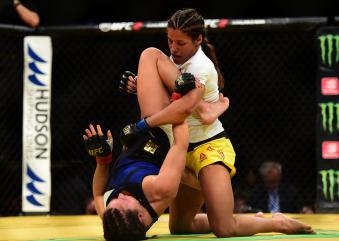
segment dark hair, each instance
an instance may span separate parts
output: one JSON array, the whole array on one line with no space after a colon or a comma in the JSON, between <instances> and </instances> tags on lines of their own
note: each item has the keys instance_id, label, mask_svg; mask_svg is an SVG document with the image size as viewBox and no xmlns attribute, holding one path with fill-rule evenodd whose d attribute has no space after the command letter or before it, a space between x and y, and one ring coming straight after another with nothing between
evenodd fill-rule
<instances>
[{"instance_id":1,"label":"dark hair","mask_svg":"<svg viewBox=\"0 0 339 241\"><path fill-rule=\"evenodd\" d=\"M104 238L108 241L113 241L115 240L120 241L124 241L124 240L128 241L141 240L145 239L146 233L146 229L144 225L140 222L137 211L127 211L124 216L121 211L115 208L111 209L107 209L104 214L103 218Z\"/></svg>"},{"instance_id":2,"label":"dark hair","mask_svg":"<svg viewBox=\"0 0 339 241\"><path fill-rule=\"evenodd\" d=\"M168 21L167 27L170 28L177 29L182 31L188 35L194 40L198 38L201 33L203 39L202 44L202 48L206 55L210 58L214 65L217 71L218 75L218 83L219 89L223 89L224 85L224 78L219 67L219 65L214 46L208 41L206 31L204 19L195 9L181 9L176 11L171 17Z\"/></svg>"}]
</instances>

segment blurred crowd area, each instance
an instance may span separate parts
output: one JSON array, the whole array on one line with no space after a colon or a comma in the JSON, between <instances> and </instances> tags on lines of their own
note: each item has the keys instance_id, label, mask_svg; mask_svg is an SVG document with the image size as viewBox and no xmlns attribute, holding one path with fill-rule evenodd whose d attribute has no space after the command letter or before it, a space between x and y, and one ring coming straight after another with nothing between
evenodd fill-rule
<instances>
[{"instance_id":1,"label":"blurred crowd area","mask_svg":"<svg viewBox=\"0 0 339 241\"><path fill-rule=\"evenodd\" d=\"M327 0L323 1L317 0L308 1L304 0L295 1L289 0L276 0L270 1L266 0L254 1L245 0L239 1L230 1L224 2L215 0L209 1L193 1L189 0L175 1L168 0L124 1L98 0L74 0L70 1L64 0L21 0L21 3L29 9L36 12L40 17L40 21L41 25L65 25L96 24L102 22L137 21L159 21L166 20L176 9L186 7L196 8L206 19L221 18L261 18L284 17L297 17L326 16L331 17L339 15L339 3L331 0ZM25 25L13 6L13 0L0 0L0 23Z\"/></svg>"}]
</instances>

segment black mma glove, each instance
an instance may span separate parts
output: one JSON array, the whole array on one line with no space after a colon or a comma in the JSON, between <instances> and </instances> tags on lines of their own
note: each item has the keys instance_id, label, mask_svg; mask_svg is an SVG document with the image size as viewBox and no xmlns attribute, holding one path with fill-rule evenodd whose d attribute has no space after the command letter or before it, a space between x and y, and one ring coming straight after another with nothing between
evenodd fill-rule
<instances>
[{"instance_id":1,"label":"black mma glove","mask_svg":"<svg viewBox=\"0 0 339 241\"><path fill-rule=\"evenodd\" d=\"M175 81L175 86L173 94L172 92L171 101L172 101L176 100L180 98L184 95L191 90L195 88L195 76L190 73L182 73Z\"/></svg>"},{"instance_id":2,"label":"black mma glove","mask_svg":"<svg viewBox=\"0 0 339 241\"><path fill-rule=\"evenodd\" d=\"M113 139L107 139L105 135L101 136L97 135L93 135L92 137L88 137L88 139L86 140L84 140L86 150L89 155L95 157L105 157L112 153L113 146Z\"/></svg>"},{"instance_id":3,"label":"black mma glove","mask_svg":"<svg viewBox=\"0 0 339 241\"><path fill-rule=\"evenodd\" d=\"M129 146L131 144L136 140L142 135L150 129L149 125L147 123L145 118L136 123L126 125L123 129L121 134L120 139L121 144Z\"/></svg>"},{"instance_id":4,"label":"black mma glove","mask_svg":"<svg viewBox=\"0 0 339 241\"><path fill-rule=\"evenodd\" d=\"M20 6L21 2L20 0L13 0L13 5L15 9L19 4Z\"/></svg>"},{"instance_id":5,"label":"black mma glove","mask_svg":"<svg viewBox=\"0 0 339 241\"><path fill-rule=\"evenodd\" d=\"M122 76L119 83L119 89L122 93L130 95L131 94L136 94L137 90L136 89L136 85L134 89L131 85L130 87L128 83L130 81L129 78L129 76L132 76L135 81L135 86L137 80L136 75L130 71L125 71ZM131 88L133 89L129 89L128 86Z\"/></svg>"}]
</instances>

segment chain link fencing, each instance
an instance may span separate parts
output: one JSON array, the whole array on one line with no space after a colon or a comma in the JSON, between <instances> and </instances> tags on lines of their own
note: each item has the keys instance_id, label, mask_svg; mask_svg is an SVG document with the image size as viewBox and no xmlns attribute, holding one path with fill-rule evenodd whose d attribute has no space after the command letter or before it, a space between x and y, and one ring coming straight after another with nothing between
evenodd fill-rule
<instances>
[{"instance_id":1,"label":"chain link fencing","mask_svg":"<svg viewBox=\"0 0 339 241\"><path fill-rule=\"evenodd\" d=\"M103 125L105 131L110 128L115 139L114 146L114 156L118 155L121 147L118 142L118 134L124 125L138 120L139 114L136 97L121 94L118 90L117 85L124 70L137 71L138 58L143 49L151 46L160 48L168 54L166 31L143 31L135 32L121 31L104 33L97 31L82 29L46 29L35 32L5 29L1 31L0 72L0 134L1 138L0 163L1 170L0 179L1 194L0 203L0 216L19 215L21 211L22 162L23 37L29 35L48 35L52 37L53 52L52 73L52 102L51 107L52 144L51 163L52 181L51 214L83 214L91 197L91 184L96 162L85 153L82 138L85 129L90 123ZM233 180L234 189L246 190L250 187L249 174L252 170L256 174L260 163L267 160L277 160L283 165L283 178L294 184L298 188L301 201L314 204L316 189L316 155L315 151L316 135L316 77L317 63L315 35L316 28L282 27L280 25L267 28L231 28L227 30L209 29L208 34L209 40L215 47L221 69L227 82L222 94L230 98L230 108L220 118L230 137L237 154L236 164L237 174Z\"/></svg>"}]
</instances>

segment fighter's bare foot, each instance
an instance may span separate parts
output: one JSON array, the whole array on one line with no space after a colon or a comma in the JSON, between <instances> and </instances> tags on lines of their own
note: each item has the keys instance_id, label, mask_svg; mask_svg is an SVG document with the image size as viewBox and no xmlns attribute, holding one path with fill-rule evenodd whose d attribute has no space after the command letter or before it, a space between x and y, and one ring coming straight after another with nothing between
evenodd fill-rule
<instances>
[{"instance_id":1,"label":"fighter's bare foot","mask_svg":"<svg viewBox=\"0 0 339 241\"><path fill-rule=\"evenodd\" d=\"M255 217L264 218L264 216L263 212L259 212L255 214Z\"/></svg>"},{"instance_id":2,"label":"fighter's bare foot","mask_svg":"<svg viewBox=\"0 0 339 241\"><path fill-rule=\"evenodd\" d=\"M222 93L219 93L219 100L216 102L212 103L201 101L199 105L196 110L200 116L201 120L203 124L210 124L214 122L217 118L229 108L229 100L226 96L225 98Z\"/></svg>"},{"instance_id":3,"label":"fighter's bare foot","mask_svg":"<svg viewBox=\"0 0 339 241\"><path fill-rule=\"evenodd\" d=\"M222 93L219 93L219 101L224 105L225 111L229 106L229 98L228 97L224 97Z\"/></svg>"},{"instance_id":4,"label":"fighter's bare foot","mask_svg":"<svg viewBox=\"0 0 339 241\"><path fill-rule=\"evenodd\" d=\"M281 213L274 213L272 216L272 220L274 220L274 227L276 228L277 232L280 232L286 234L315 234L315 232L312 228L311 226L302 223Z\"/></svg>"}]
</instances>

